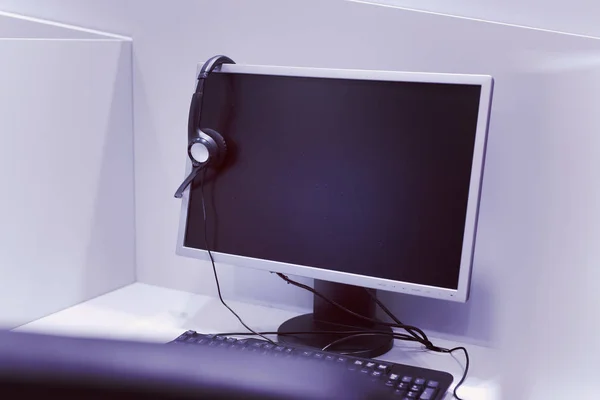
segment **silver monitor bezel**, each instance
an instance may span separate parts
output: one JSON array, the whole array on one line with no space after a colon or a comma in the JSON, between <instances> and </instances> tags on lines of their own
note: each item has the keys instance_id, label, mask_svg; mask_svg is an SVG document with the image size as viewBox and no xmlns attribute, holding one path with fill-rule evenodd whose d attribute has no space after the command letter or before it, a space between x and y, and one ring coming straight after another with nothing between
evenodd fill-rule
<instances>
[{"instance_id":1,"label":"silver monitor bezel","mask_svg":"<svg viewBox=\"0 0 600 400\"><path fill-rule=\"evenodd\" d=\"M216 73L257 74L266 75L345 79L459 84L480 85L481 91L468 200L457 290L412 283L395 281L387 279L300 265L217 252L212 252L216 262L240 267L244 267L299 276L346 284L460 302L466 302L469 296L469 292L473 261L480 198L490 109L493 86L492 76L481 75L359 70L289 67L224 64ZM176 254L183 256L209 261L206 250L185 247L184 243L190 190L186 189L182 198ZM187 159L186 174L191 171L191 161Z\"/></svg>"}]
</instances>

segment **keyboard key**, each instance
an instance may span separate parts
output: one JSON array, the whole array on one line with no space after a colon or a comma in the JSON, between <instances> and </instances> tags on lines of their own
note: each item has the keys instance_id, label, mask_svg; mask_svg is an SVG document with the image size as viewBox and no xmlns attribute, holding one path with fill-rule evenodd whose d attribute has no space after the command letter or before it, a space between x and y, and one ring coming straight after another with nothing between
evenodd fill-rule
<instances>
[{"instance_id":1,"label":"keyboard key","mask_svg":"<svg viewBox=\"0 0 600 400\"><path fill-rule=\"evenodd\" d=\"M421 386L425 384L426 380L422 378L417 378L416 380L415 378L414 384L417 385Z\"/></svg>"},{"instance_id":2,"label":"keyboard key","mask_svg":"<svg viewBox=\"0 0 600 400\"><path fill-rule=\"evenodd\" d=\"M260 348L262 347L262 343L260 342L254 342L253 344L252 342L252 347L255 348Z\"/></svg>"},{"instance_id":3,"label":"keyboard key","mask_svg":"<svg viewBox=\"0 0 600 400\"><path fill-rule=\"evenodd\" d=\"M434 388L428 387L422 392L420 398L419 396L419 400L433 400L436 393L436 389Z\"/></svg>"},{"instance_id":4,"label":"keyboard key","mask_svg":"<svg viewBox=\"0 0 600 400\"><path fill-rule=\"evenodd\" d=\"M390 380L388 379L385 384L386 386L393 387L395 385L395 381Z\"/></svg>"},{"instance_id":5,"label":"keyboard key","mask_svg":"<svg viewBox=\"0 0 600 400\"><path fill-rule=\"evenodd\" d=\"M335 357L330 355L326 355L328 356L325 356L325 360L328 361L334 361L335 359Z\"/></svg>"},{"instance_id":6,"label":"keyboard key","mask_svg":"<svg viewBox=\"0 0 600 400\"><path fill-rule=\"evenodd\" d=\"M419 397L419 392L415 391L409 391L406 396L407 398L412 399L418 399Z\"/></svg>"},{"instance_id":7,"label":"keyboard key","mask_svg":"<svg viewBox=\"0 0 600 400\"><path fill-rule=\"evenodd\" d=\"M411 383L413 378L410 376L403 376L402 378L402 382L407 383Z\"/></svg>"},{"instance_id":8,"label":"keyboard key","mask_svg":"<svg viewBox=\"0 0 600 400\"><path fill-rule=\"evenodd\" d=\"M413 384L410 389L411 391L420 392L423 388L422 386L416 385Z\"/></svg>"},{"instance_id":9,"label":"keyboard key","mask_svg":"<svg viewBox=\"0 0 600 400\"><path fill-rule=\"evenodd\" d=\"M406 395L407 392L404 390L400 389L396 389L394 392L394 395L398 396L402 396L402 397Z\"/></svg>"},{"instance_id":10,"label":"keyboard key","mask_svg":"<svg viewBox=\"0 0 600 400\"><path fill-rule=\"evenodd\" d=\"M291 348L286 348L284 351L285 354L290 355L293 353L293 349Z\"/></svg>"},{"instance_id":11,"label":"keyboard key","mask_svg":"<svg viewBox=\"0 0 600 400\"><path fill-rule=\"evenodd\" d=\"M379 364L377 367L378 370L384 372L382 373L387 373L389 370L389 365L383 364Z\"/></svg>"},{"instance_id":12,"label":"keyboard key","mask_svg":"<svg viewBox=\"0 0 600 400\"><path fill-rule=\"evenodd\" d=\"M438 388L439 386L439 382L435 381L431 381L427 382L427 387L434 388Z\"/></svg>"},{"instance_id":13,"label":"keyboard key","mask_svg":"<svg viewBox=\"0 0 600 400\"><path fill-rule=\"evenodd\" d=\"M226 339L226 337L222 336L217 336L216 335L215 340L220 341L225 341Z\"/></svg>"},{"instance_id":14,"label":"keyboard key","mask_svg":"<svg viewBox=\"0 0 600 400\"><path fill-rule=\"evenodd\" d=\"M370 374L371 370L367 368L362 368L360 372L364 374Z\"/></svg>"},{"instance_id":15,"label":"keyboard key","mask_svg":"<svg viewBox=\"0 0 600 400\"><path fill-rule=\"evenodd\" d=\"M364 362L360 360L355 360L351 365L350 363L349 369L351 370L355 370L363 368Z\"/></svg>"},{"instance_id":16,"label":"keyboard key","mask_svg":"<svg viewBox=\"0 0 600 400\"><path fill-rule=\"evenodd\" d=\"M345 357L338 357L336 361L338 363L346 363L348 359Z\"/></svg>"},{"instance_id":17,"label":"keyboard key","mask_svg":"<svg viewBox=\"0 0 600 400\"><path fill-rule=\"evenodd\" d=\"M267 343L262 346L262 348L266 350L270 350L274 348L275 346L273 344Z\"/></svg>"},{"instance_id":18,"label":"keyboard key","mask_svg":"<svg viewBox=\"0 0 600 400\"><path fill-rule=\"evenodd\" d=\"M371 373L371 377L375 378L379 378L383 375L381 371L378 371L376 370Z\"/></svg>"},{"instance_id":19,"label":"keyboard key","mask_svg":"<svg viewBox=\"0 0 600 400\"><path fill-rule=\"evenodd\" d=\"M407 391L409 389L410 385L409 383L404 382L400 382L397 386L397 388L403 390Z\"/></svg>"},{"instance_id":20,"label":"keyboard key","mask_svg":"<svg viewBox=\"0 0 600 400\"><path fill-rule=\"evenodd\" d=\"M313 357L313 358L318 359L320 360L324 358L324 354L322 353L315 353Z\"/></svg>"},{"instance_id":21,"label":"keyboard key","mask_svg":"<svg viewBox=\"0 0 600 400\"><path fill-rule=\"evenodd\" d=\"M400 376L396 374L392 374L389 376L389 380L394 381L398 381L399 377Z\"/></svg>"},{"instance_id":22,"label":"keyboard key","mask_svg":"<svg viewBox=\"0 0 600 400\"><path fill-rule=\"evenodd\" d=\"M366 365L367 368L372 368L376 366L376 363L372 362L367 362Z\"/></svg>"},{"instance_id":23,"label":"keyboard key","mask_svg":"<svg viewBox=\"0 0 600 400\"><path fill-rule=\"evenodd\" d=\"M231 343L235 343L236 341L236 339L234 338L228 338L227 337L226 342Z\"/></svg>"}]
</instances>

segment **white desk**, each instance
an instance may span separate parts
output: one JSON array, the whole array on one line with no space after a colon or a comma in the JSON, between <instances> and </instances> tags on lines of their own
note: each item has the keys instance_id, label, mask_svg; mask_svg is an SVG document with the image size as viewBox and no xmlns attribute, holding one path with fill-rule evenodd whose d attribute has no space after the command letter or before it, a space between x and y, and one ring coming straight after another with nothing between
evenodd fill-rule
<instances>
[{"instance_id":1,"label":"white desk","mask_svg":"<svg viewBox=\"0 0 600 400\"><path fill-rule=\"evenodd\" d=\"M222 306L217 298L136 283L27 324L16 330L22 331L77 336L133 340L166 343L189 329L202 333L239 332L245 331L234 316ZM471 362L468 378L458 394L466 400L500 400L500 392L497 368L497 352L492 349L467 344ZM419 345L397 342L393 349L380 358L387 361L446 371L453 374L456 384L463 373L464 357L459 353L453 356L422 351ZM256 331L276 331L280 323L299 314L295 312L228 300L229 305ZM430 338L436 345L450 348L461 344ZM453 398L449 393L447 399Z\"/></svg>"}]
</instances>

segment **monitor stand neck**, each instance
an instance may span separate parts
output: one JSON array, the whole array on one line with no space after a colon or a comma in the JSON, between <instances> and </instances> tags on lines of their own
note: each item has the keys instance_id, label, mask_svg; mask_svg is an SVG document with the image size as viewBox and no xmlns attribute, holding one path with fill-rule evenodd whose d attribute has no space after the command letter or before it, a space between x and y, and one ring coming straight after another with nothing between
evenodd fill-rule
<instances>
[{"instance_id":1,"label":"monitor stand neck","mask_svg":"<svg viewBox=\"0 0 600 400\"><path fill-rule=\"evenodd\" d=\"M282 335L282 333L313 331L321 332L328 331L336 332L351 331L362 331L366 333L374 331L392 332L391 328L357 318L333 305L314 294L313 313L292 318L284 322L278 329L278 341L285 344L308 346L321 349L333 341L349 336L343 333ZM370 318L375 318L376 304L369 294L361 287L315 280L313 288L327 298L363 316ZM328 349L328 351L350 354L357 357L372 358L382 355L391 349L393 345L393 340L392 336L376 335L368 335L350 339ZM369 289L375 296L377 291Z\"/></svg>"}]
</instances>

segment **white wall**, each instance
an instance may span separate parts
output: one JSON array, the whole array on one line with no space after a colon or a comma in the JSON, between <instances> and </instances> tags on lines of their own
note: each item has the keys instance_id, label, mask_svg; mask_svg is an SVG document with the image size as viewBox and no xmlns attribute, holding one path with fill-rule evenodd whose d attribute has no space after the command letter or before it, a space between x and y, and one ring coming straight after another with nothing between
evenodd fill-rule
<instances>
[{"instance_id":1,"label":"white wall","mask_svg":"<svg viewBox=\"0 0 600 400\"><path fill-rule=\"evenodd\" d=\"M598 220L600 213L600 194L594 183L600 167L600 122L595 111L600 91L600 42L595 40L354 3L316 0L289 2L275 0L147 2L140 0L118 1L71 1L0 0L0 7L134 36L134 65L137 273L142 282L199 292L215 292L208 265L173 255L180 204L171 197L184 174L186 122L196 63L216 53L226 53L241 63L458 72L489 73L497 77L471 300L463 305L397 295L384 295L405 320L442 335L502 348L506 364L502 371L508 379L523 375L523 380L505 386L510 399L535 399L567 388L596 368L595 338L600 332L600 321L581 314L600 300L593 288L600 275L593 267L600 260ZM221 273L225 295L307 306L311 299L267 274L224 267ZM569 14L560 20L555 12L545 13L540 1L522 7L544 27L562 29L558 22L577 32L599 7L581 1L568 4L579 12L572 17L583 24L570 23ZM489 1L480 3L452 2L475 13L485 4L503 20L516 23L516 2ZM451 5L430 1L428 6L451 12ZM564 10L556 0L547 4L550 10ZM569 323L565 336L556 326ZM562 376L561 388L556 387L555 376ZM585 384L597 385L591 377ZM470 373L477 378L476 365Z\"/></svg>"},{"instance_id":2,"label":"white wall","mask_svg":"<svg viewBox=\"0 0 600 400\"><path fill-rule=\"evenodd\" d=\"M0 79L0 326L15 327L128 284L135 280L135 269L131 52L131 42L111 39L89 40L89 35L66 32L62 36L57 29L18 22L4 25L14 28L9 34L21 38L23 29L36 40L0 39L0 58L3 64ZM48 31L56 39L42 39ZM0 17L0 23L6 22L6 18Z\"/></svg>"}]
</instances>

